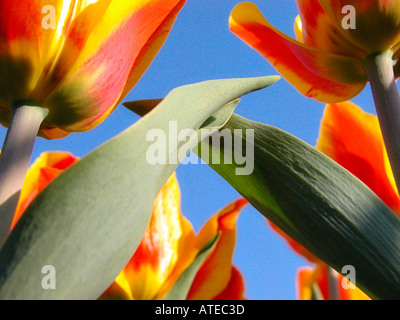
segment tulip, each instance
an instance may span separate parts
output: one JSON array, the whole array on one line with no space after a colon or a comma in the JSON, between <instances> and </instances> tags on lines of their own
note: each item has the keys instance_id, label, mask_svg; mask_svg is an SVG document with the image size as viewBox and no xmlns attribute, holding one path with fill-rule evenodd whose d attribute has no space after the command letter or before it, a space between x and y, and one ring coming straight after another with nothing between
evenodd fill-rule
<instances>
[{"instance_id":1,"label":"tulip","mask_svg":"<svg viewBox=\"0 0 400 320\"><path fill-rule=\"evenodd\" d=\"M303 94L322 102L332 103L345 101L354 97L370 82L372 92L379 121L397 187L400 188L400 98L395 81L400 74L400 65L397 61L400 54L399 48L400 34L400 0L366 0L362 1L326 0L296 0L300 15L295 21L295 32L297 41L275 29L262 15L254 4L247 2L237 5L230 16L230 28L238 36L268 59L283 76Z\"/></svg>"},{"instance_id":2,"label":"tulip","mask_svg":"<svg viewBox=\"0 0 400 320\"><path fill-rule=\"evenodd\" d=\"M239 199L221 210L204 225L198 235L195 234L189 221L180 213L180 192L175 173L166 183L155 200L152 217L145 234L137 250L131 259L112 284L99 299L106 300L116 299L137 300L144 300L163 299L168 293L184 270L189 267L203 246L220 231L220 237L215 247L200 267L194 279L186 299L195 300L234 300L243 299L244 287L243 279L237 268L232 265L232 259L235 242L235 222L241 209L247 202L243 199Z\"/></svg>"},{"instance_id":3,"label":"tulip","mask_svg":"<svg viewBox=\"0 0 400 320\"><path fill-rule=\"evenodd\" d=\"M368 75L363 63L369 54L382 51L391 50L393 55L397 55L398 51L396 46L400 38L400 1L392 1L370 0L366 1L316 0L296 0L300 14L295 20L295 33L297 41L277 30L265 19L254 4L247 2L237 5L230 16L230 29L239 37L269 60L276 69L293 85L303 94L319 101L329 103L343 101L353 98L364 88L368 80ZM356 28L344 29L342 23L347 16L341 12L345 6L350 4L354 7ZM400 71L396 71L396 78Z\"/></svg>"},{"instance_id":4,"label":"tulip","mask_svg":"<svg viewBox=\"0 0 400 320\"><path fill-rule=\"evenodd\" d=\"M8 126L11 106L19 101L27 100L48 110L48 114L42 124L40 130L41 135L50 139L66 135L72 131L86 131L97 125L106 118L137 82L151 62L166 38L178 13L185 1L179 0L96 0L88 1L0 0L0 71L0 100L1 112L0 121L2 125ZM55 23L51 26L52 18Z\"/></svg>"},{"instance_id":5,"label":"tulip","mask_svg":"<svg viewBox=\"0 0 400 320\"><path fill-rule=\"evenodd\" d=\"M185 0L92 0L88 1L36 0L0 0L0 124L9 127L0 158L0 205L6 203L0 210L0 244L8 232L18 197L29 162L36 135L51 139L65 137L70 132L87 131L103 121L134 86L151 62L165 40L178 13L184 4Z\"/></svg>"}]
</instances>

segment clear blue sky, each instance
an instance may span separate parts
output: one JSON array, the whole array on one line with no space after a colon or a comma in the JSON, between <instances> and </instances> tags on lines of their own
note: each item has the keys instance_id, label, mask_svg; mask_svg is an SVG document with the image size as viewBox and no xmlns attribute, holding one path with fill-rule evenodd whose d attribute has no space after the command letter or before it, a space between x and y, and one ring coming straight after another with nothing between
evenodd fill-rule
<instances>
[{"instance_id":1,"label":"clear blue sky","mask_svg":"<svg viewBox=\"0 0 400 320\"><path fill-rule=\"evenodd\" d=\"M166 43L144 76L124 101L163 97L174 87L206 80L225 78L250 77L278 74L268 62L229 31L228 21L231 10L242 1L230 0L187 0ZM238 219L238 233L234 261L244 276L246 284L246 296L250 299L295 299L295 276L297 268L308 264L305 260L292 252L281 238L271 231L264 218L253 207L247 206ZM319 123L323 113L324 105L301 95L283 79L271 87L243 98L235 111L242 116L278 127L293 134L314 146L319 133ZM181 188L183 213L192 223L198 231L207 219L225 205L239 197L238 193L210 168L206 165L189 164L178 168L177 173ZM86 133L75 133L61 140L49 141L39 138L36 143L32 159L36 159L43 151L68 151L81 157L138 120L137 117L120 105L109 118L96 128ZM276 28L294 37L293 22L298 12L294 0L253 0L266 17ZM353 101L363 107L364 110L374 113L371 95L368 87ZM0 127L0 138L3 139L6 131Z\"/></svg>"}]
</instances>

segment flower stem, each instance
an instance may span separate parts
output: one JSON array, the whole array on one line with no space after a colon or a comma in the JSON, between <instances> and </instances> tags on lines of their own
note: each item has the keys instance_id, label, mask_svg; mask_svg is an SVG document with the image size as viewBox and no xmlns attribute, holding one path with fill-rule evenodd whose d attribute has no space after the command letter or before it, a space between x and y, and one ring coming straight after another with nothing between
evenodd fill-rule
<instances>
[{"instance_id":1,"label":"flower stem","mask_svg":"<svg viewBox=\"0 0 400 320\"><path fill-rule=\"evenodd\" d=\"M339 291L337 274L335 270L329 266L327 264L326 269L327 267L328 282L329 296L329 300L339 300Z\"/></svg>"},{"instance_id":2,"label":"flower stem","mask_svg":"<svg viewBox=\"0 0 400 320\"><path fill-rule=\"evenodd\" d=\"M27 104L26 101L13 104L11 118L0 156L0 245L4 242L10 231L19 196L29 164L34 144L40 125L48 113L48 110L36 105Z\"/></svg>"},{"instance_id":3,"label":"flower stem","mask_svg":"<svg viewBox=\"0 0 400 320\"><path fill-rule=\"evenodd\" d=\"M375 106L388 156L396 183L398 189L400 192L400 96L396 84L394 75L392 54L389 52L379 52L381 53L372 54L367 57L364 62L366 67L375 104Z\"/></svg>"}]
</instances>

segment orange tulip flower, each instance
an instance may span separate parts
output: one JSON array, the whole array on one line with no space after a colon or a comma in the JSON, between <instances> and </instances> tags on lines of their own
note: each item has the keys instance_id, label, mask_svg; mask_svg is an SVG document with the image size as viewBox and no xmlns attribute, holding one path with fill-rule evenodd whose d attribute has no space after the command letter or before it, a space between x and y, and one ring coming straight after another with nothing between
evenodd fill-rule
<instances>
[{"instance_id":1,"label":"orange tulip flower","mask_svg":"<svg viewBox=\"0 0 400 320\"><path fill-rule=\"evenodd\" d=\"M317 149L324 153L348 170L362 181L373 191L400 217L400 199L394 179L377 117L373 115L365 113L362 109L350 102L327 104L324 115L321 123L320 136L318 140ZM299 244L285 234L275 226L271 224L274 230L284 237L295 251L317 265L315 271L309 268L301 269L298 274L298 285L299 297L306 299L311 297L313 284L317 283L321 289L323 297L328 298L329 296L326 289L327 285L326 266L316 257ZM368 298L360 290L342 290L341 284L339 293L342 299L355 299ZM339 276L338 280L340 284L344 277Z\"/></svg>"},{"instance_id":2,"label":"orange tulip flower","mask_svg":"<svg viewBox=\"0 0 400 320\"><path fill-rule=\"evenodd\" d=\"M254 4L247 2L237 5L232 12L230 19L230 28L235 34L260 53L293 85L305 96L314 98L319 101L331 103L348 100L357 95L365 86L369 78L364 63L367 56L376 52L389 51L396 61L399 54L398 45L400 38L400 0L367 0L359 1L329 0L296 0L300 14L295 21L295 33L297 41L291 38L274 28L262 15ZM398 77L400 73L399 66L395 65L395 76Z\"/></svg>"},{"instance_id":3,"label":"orange tulip flower","mask_svg":"<svg viewBox=\"0 0 400 320\"><path fill-rule=\"evenodd\" d=\"M127 265L100 299L127 299L144 300L163 299L183 272L192 262L202 247L219 232L221 232L218 242L197 273L186 299L201 300L232 300L243 299L244 285L241 274L232 264L232 258L235 241L235 224L239 211L247 203L244 199L240 199L224 208L208 221L196 237L191 224L180 214L180 190L174 174L164 186L155 200L152 218L140 245Z\"/></svg>"},{"instance_id":4,"label":"orange tulip flower","mask_svg":"<svg viewBox=\"0 0 400 320\"><path fill-rule=\"evenodd\" d=\"M11 105L19 101L31 101L31 105L39 105L48 110L48 114L41 126L39 135L50 139L62 137L73 131L86 131L97 125L106 118L137 82L149 65L166 38L178 13L184 4L185 0L76 0L72 1L60 0L0 0L0 123L5 126L9 125Z\"/></svg>"}]
</instances>

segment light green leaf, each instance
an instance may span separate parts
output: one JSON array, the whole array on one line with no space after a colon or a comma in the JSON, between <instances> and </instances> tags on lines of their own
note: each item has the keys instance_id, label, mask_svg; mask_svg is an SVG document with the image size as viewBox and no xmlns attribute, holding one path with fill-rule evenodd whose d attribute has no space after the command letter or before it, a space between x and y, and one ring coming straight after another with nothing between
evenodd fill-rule
<instances>
[{"instance_id":1,"label":"light green leaf","mask_svg":"<svg viewBox=\"0 0 400 320\"><path fill-rule=\"evenodd\" d=\"M178 165L177 161L170 161L165 164L150 164L146 151L154 144L154 140L149 141L147 134L155 128L168 136L174 134L173 130L191 129L198 130L209 117L244 94L266 87L276 81L278 77L260 77L262 78L217 80L181 87L174 90L151 112L134 125L92 152L55 179L35 200L29 207L7 240L0 252L0 299L96 299L103 293L130 259L140 242L150 218L155 197L165 182ZM53 266L56 272L56 290L46 290L42 288L42 281L46 275L42 273L43 267L48 265ZM180 142L168 149L167 155L176 154L186 143ZM171 129L170 121L174 121L175 128Z\"/></svg>"},{"instance_id":2,"label":"light green leaf","mask_svg":"<svg viewBox=\"0 0 400 320\"><path fill-rule=\"evenodd\" d=\"M213 249L218 241L220 234L218 234L210 240L198 253L196 257L189 267L186 269L178 279L165 298L165 300L185 300L195 277L202 264Z\"/></svg>"},{"instance_id":3,"label":"light green leaf","mask_svg":"<svg viewBox=\"0 0 400 320\"><path fill-rule=\"evenodd\" d=\"M220 152L221 160L225 153L234 153L234 146L239 147L242 153L247 155L248 162L254 164L254 171L248 175L237 175L237 169L244 166L234 162L231 164L217 164L209 163L211 167L225 179L267 218L300 244L340 273L345 265L354 266L356 273L356 284L374 299L400 299L400 219L367 187L358 179L319 151L297 138L277 128L248 120L234 114L221 130L229 130L233 143L229 143L228 139L217 148L210 138L202 142L201 147L198 151L204 161L209 162L209 154Z\"/></svg>"}]
</instances>

